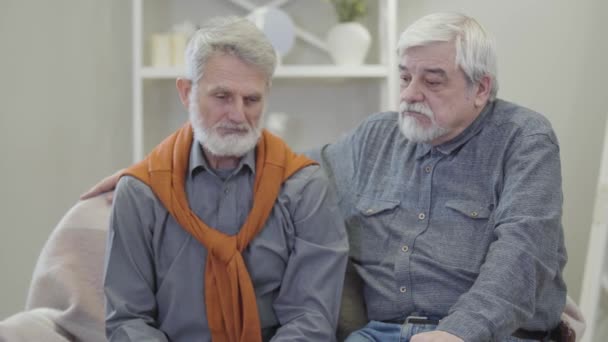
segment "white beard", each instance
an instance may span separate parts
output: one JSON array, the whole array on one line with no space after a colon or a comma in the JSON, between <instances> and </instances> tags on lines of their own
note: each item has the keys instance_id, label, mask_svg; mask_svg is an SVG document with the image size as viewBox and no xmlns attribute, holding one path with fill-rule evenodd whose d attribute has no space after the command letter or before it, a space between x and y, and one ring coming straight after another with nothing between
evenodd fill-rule
<instances>
[{"instance_id":1,"label":"white beard","mask_svg":"<svg viewBox=\"0 0 608 342\"><path fill-rule=\"evenodd\" d=\"M255 148L262 133L262 128L263 116L259 119L257 127L253 127L246 123L237 124L224 120L217 123L208 129L200 113L198 103L195 98L191 98L189 108L189 117L195 137L207 151L216 156L225 157L242 157L250 151ZM243 134L235 134L221 135L218 131L219 128L226 128L247 132Z\"/></svg>"},{"instance_id":2,"label":"white beard","mask_svg":"<svg viewBox=\"0 0 608 342\"><path fill-rule=\"evenodd\" d=\"M416 103L410 104L402 101L400 104L398 122L401 133L409 140L413 142L419 142L428 143L435 139L448 133L448 129L441 127L436 123L434 114L430 108L426 105L421 103ZM431 127L424 127L420 125L417 119L408 115L404 115L404 112L415 112L427 116L431 122Z\"/></svg>"}]
</instances>

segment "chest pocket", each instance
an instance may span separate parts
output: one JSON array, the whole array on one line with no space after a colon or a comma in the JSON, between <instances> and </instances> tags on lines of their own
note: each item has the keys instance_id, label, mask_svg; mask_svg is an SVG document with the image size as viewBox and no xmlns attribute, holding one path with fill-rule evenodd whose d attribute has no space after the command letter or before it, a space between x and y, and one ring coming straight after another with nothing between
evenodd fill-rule
<instances>
[{"instance_id":1,"label":"chest pocket","mask_svg":"<svg viewBox=\"0 0 608 342\"><path fill-rule=\"evenodd\" d=\"M485 205L479 202L464 200L448 200L445 204L446 208L432 225L437 224L440 230L429 229L428 241L434 252L433 257L442 264L472 272L478 273L492 238L491 229L493 223L491 206Z\"/></svg>"},{"instance_id":2,"label":"chest pocket","mask_svg":"<svg viewBox=\"0 0 608 342\"><path fill-rule=\"evenodd\" d=\"M471 201L459 200L448 200L445 206L458 212L463 215L468 217L474 220L484 220L490 218L491 211L488 206L484 206L479 203Z\"/></svg>"},{"instance_id":3,"label":"chest pocket","mask_svg":"<svg viewBox=\"0 0 608 342\"><path fill-rule=\"evenodd\" d=\"M360 196L356 204L354 213L347 222L347 226L350 246L350 252L351 256L354 260L368 264L380 264L386 258L391 235L391 225L395 218L395 213L399 208L400 201L396 200L377 199L363 196Z\"/></svg>"}]
</instances>

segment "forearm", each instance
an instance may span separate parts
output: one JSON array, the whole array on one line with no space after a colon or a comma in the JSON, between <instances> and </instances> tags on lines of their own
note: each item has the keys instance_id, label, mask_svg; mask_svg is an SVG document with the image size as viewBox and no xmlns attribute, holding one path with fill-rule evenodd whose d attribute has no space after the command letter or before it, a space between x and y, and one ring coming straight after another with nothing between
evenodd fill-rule
<instances>
[{"instance_id":1,"label":"forearm","mask_svg":"<svg viewBox=\"0 0 608 342\"><path fill-rule=\"evenodd\" d=\"M290 260L282 288L274 304L275 311L281 325L272 341L331 341L335 340L336 329L340 306L340 302L347 259L347 241L338 241L331 245L321 248L298 240L296 250L301 250Z\"/></svg>"},{"instance_id":2,"label":"forearm","mask_svg":"<svg viewBox=\"0 0 608 342\"><path fill-rule=\"evenodd\" d=\"M148 324L142 319L134 319L122 322L108 334L108 342L137 342L141 341L158 342L168 342L168 339L164 333Z\"/></svg>"},{"instance_id":3,"label":"forearm","mask_svg":"<svg viewBox=\"0 0 608 342\"><path fill-rule=\"evenodd\" d=\"M481 269L480 276L469 291L461 296L451 309L448 316L440 322L439 329L452 333L468 341L484 341L504 338L512 333L532 318L535 312L541 285L554 283L557 271L525 251L521 250L517 255L516 260L512 259L514 246L505 243L493 246L486 262Z\"/></svg>"},{"instance_id":4,"label":"forearm","mask_svg":"<svg viewBox=\"0 0 608 342\"><path fill-rule=\"evenodd\" d=\"M284 342L299 341L303 342L312 341L336 341L336 335L335 328L331 326L328 320L317 312L304 312L280 327L274 336L271 340L273 342Z\"/></svg>"},{"instance_id":5,"label":"forearm","mask_svg":"<svg viewBox=\"0 0 608 342\"><path fill-rule=\"evenodd\" d=\"M534 303L536 299L534 293L536 285L528 284L526 280L515 275L520 271L513 272L506 267L501 267L485 274L477 280L475 284L467 293L463 294L451 309L448 316L440 323L439 329L452 333L468 341L483 341L492 340L500 336L508 336L524 322L531 317L534 311ZM513 295L514 291L518 291L517 295ZM529 267L526 271L530 271Z\"/></svg>"}]
</instances>

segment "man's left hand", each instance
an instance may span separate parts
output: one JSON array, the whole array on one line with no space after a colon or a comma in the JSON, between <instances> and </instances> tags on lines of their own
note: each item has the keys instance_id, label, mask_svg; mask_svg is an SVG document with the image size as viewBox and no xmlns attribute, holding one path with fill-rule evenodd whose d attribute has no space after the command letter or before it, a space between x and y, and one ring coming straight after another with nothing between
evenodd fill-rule
<instances>
[{"instance_id":1,"label":"man's left hand","mask_svg":"<svg viewBox=\"0 0 608 342\"><path fill-rule=\"evenodd\" d=\"M410 340L410 342L465 342L461 338L443 331L434 331L430 332L420 333L413 336Z\"/></svg>"}]
</instances>

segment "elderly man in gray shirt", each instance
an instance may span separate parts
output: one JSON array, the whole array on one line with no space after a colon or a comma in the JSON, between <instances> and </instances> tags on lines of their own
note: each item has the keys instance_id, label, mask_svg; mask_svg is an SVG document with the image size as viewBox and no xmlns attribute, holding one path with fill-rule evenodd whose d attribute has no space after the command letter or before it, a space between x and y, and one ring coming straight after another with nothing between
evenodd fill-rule
<instances>
[{"instance_id":1,"label":"elderly man in gray shirt","mask_svg":"<svg viewBox=\"0 0 608 342\"><path fill-rule=\"evenodd\" d=\"M279 195L270 199L267 220L256 218L259 199L272 195L264 183L275 181L272 169L281 165L260 156L271 156L273 138L261 129L264 104L276 62L274 49L259 30L245 19L223 18L214 20L194 35L187 49L187 78L178 79L177 86L181 100L189 111L191 127L187 126L178 132L177 140L189 134L191 141L183 152L177 143L168 150L155 150L150 156L151 183L127 175L118 182L112 213L105 270L106 330L109 341L211 341L239 342L248 341L334 341L348 251L348 244L344 224L326 176L319 167L309 160L275 188ZM174 196L166 203L154 180L155 158L168 151L182 151L183 171L174 173L169 179L176 188L175 193L186 192L188 217L172 214L179 199ZM247 246L241 243L240 237L247 232L251 219L260 229ZM276 155L288 161L306 159L294 155L284 146L286 152ZM218 235L216 230L226 243L206 246L207 238ZM198 226L199 230L190 231L182 222L198 221L203 221ZM230 240L236 243L237 253L230 256ZM238 284L225 281L231 274L235 275ZM248 280L244 278L241 260L245 263ZM180 163L179 155L169 166ZM209 306L219 298L219 306ZM232 296L232 304L223 300ZM216 273L225 266L226 273ZM230 273L237 266L238 273Z\"/></svg>"},{"instance_id":2,"label":"elderly man in gray shirt","mask_svg":"<svg viewBox=\"0 0 608 342\"><path fill-rule=\"evenodd\" d=\"M324 148L316 157L336 184L341 210L345 217L350 241L350 257L363 281L365 302L370 323L347 338L347 342L368 341L463 341L467 342L545 340L558 324L567 297L562 272L567 259L561 222L562 199L559 146L550 124L542 115L512 103L497 99L496 61L493 43L480 25L472 18L452 13L439 13L423 17L404 31L399 40L401 111L372 115L351 134Z\"/></svg>"}]
</instances>

